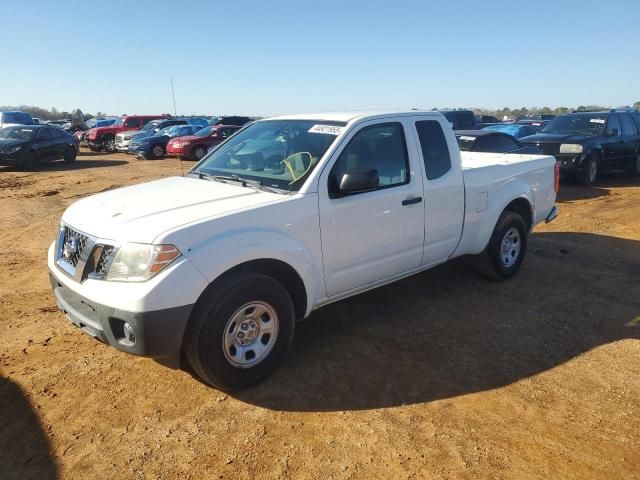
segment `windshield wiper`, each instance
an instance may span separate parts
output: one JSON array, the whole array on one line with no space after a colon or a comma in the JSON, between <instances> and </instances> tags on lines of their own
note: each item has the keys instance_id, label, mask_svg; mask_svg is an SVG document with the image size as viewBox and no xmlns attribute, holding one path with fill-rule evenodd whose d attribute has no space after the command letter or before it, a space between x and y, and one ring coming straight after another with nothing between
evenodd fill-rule
<instances>
[{"instance_id":1,"label":"windshield wiper","mask_svg":"<svg viewBox=\"0 0 640 480\"><path fill-rule=\"evenodd\" d=\"M236 175L231 176L213 175L200 171L196 172L200 179L205 179L213 181L218 181L224 183L234 182L239 183L244 187L248 187L272 193L281 194L287 193L285 191L269 187L265 185L260 181L240 177Z\"/></svg>"}]
</instances>

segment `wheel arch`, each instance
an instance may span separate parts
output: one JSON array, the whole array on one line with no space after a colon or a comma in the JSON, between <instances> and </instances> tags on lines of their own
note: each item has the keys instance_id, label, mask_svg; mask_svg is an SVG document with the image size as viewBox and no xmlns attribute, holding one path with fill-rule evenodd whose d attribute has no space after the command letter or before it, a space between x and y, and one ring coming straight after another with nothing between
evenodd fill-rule
<instances>
[{"instance_id":1,"label":"wheel arch","mask_svg":"<svg viewBox=\"0 0 640 480\"><path fill-rule=\"evenodd\" d=\"M294 306L297 319L303 319L306 315L308 303L307 290L303 280L298 272L290 265L284 261L271 258L263 258L246 261L230 268L221 274L208 285L198 298L196 305L205 299L209 293L233 274L239 272L251 272L264 274L272 278L281 283L291 296Z\"/></svg>"}]
</instances>

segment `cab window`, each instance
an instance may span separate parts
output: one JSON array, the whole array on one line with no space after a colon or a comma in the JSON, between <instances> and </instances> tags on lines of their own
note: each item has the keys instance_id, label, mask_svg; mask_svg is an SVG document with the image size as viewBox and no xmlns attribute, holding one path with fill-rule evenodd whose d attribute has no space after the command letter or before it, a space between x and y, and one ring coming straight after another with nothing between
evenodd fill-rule
<instances>
[{"instance_id":1,"label":"cab window","mask_svg":"<svg viewBox=\"0 0 640 480\"><path fill-rule=\"evenodd\" d=\"M128 118L125 122L125 126L128 127L137 128L141 126L141 122L139 118Z\"/></svg>"},{"instance_id":2,"label":"cab window","mask_svg":"<svg viewBox=\"0 0 640 480\"><path fill-rule=\"evenodd\" d=\"M355 134L341 153L330 173L330 191L337 191L337 184L345 173L356 168L367 168L376 170L379 177L379 185L378 189L392 187L409 183L409 164L405 138L403 128L400 123L394 122L393 123L377 124L364 128Z\"/></svg>"},{"instance_id":3,"label":"cab window","mask_svg":"<svg viewBox=\"0 0 640 480\"><path fill-rule=\"evenodd\" d=\"M432 120L426 121L417 121L415 125L417 130L427 177L430 181L439 178L447 173L451 168L451 162L449 150L444 134L439 122Z\"/></svg>"}]
</instances>

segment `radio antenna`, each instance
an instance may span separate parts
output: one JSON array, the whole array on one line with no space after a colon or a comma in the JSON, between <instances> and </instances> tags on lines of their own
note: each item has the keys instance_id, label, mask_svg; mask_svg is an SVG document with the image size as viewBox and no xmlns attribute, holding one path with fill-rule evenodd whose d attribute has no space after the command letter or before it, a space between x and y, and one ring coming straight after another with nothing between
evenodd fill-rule
<instances>
[{"instance_id":1,"label":"radio antenna","mask_svg":"<svg viewBox=\"0 0 640 480\"><path fill-rule=\"evenodd\" d=\"M177 111L176 107L175 96L174 85L172 77L170 77L170 79L172 95L174 110L174 116L177 117ZM180 164L182 176L184 176L184 171L182 159L181 157L178 157Z\"/></svg>"}]
</instances>

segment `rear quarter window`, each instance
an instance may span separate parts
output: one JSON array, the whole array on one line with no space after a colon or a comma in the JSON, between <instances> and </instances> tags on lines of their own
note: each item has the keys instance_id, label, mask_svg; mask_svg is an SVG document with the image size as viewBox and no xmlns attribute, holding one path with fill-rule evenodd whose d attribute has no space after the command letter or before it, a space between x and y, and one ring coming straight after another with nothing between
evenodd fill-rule
<instances>
[{"instance_id":1,"label":"rear quarter window","mask_svg":"<svg viewBox=\"0 0 640 480\"><path fill-rule=\"evenodd\" d=\"M449 149L441 126L439 122L434 120L428 120L424 121L417 121L415 124L421 148L427 179L432 180L442 177L451 169L451 161Z\"/></svg>"}]
</instances>

